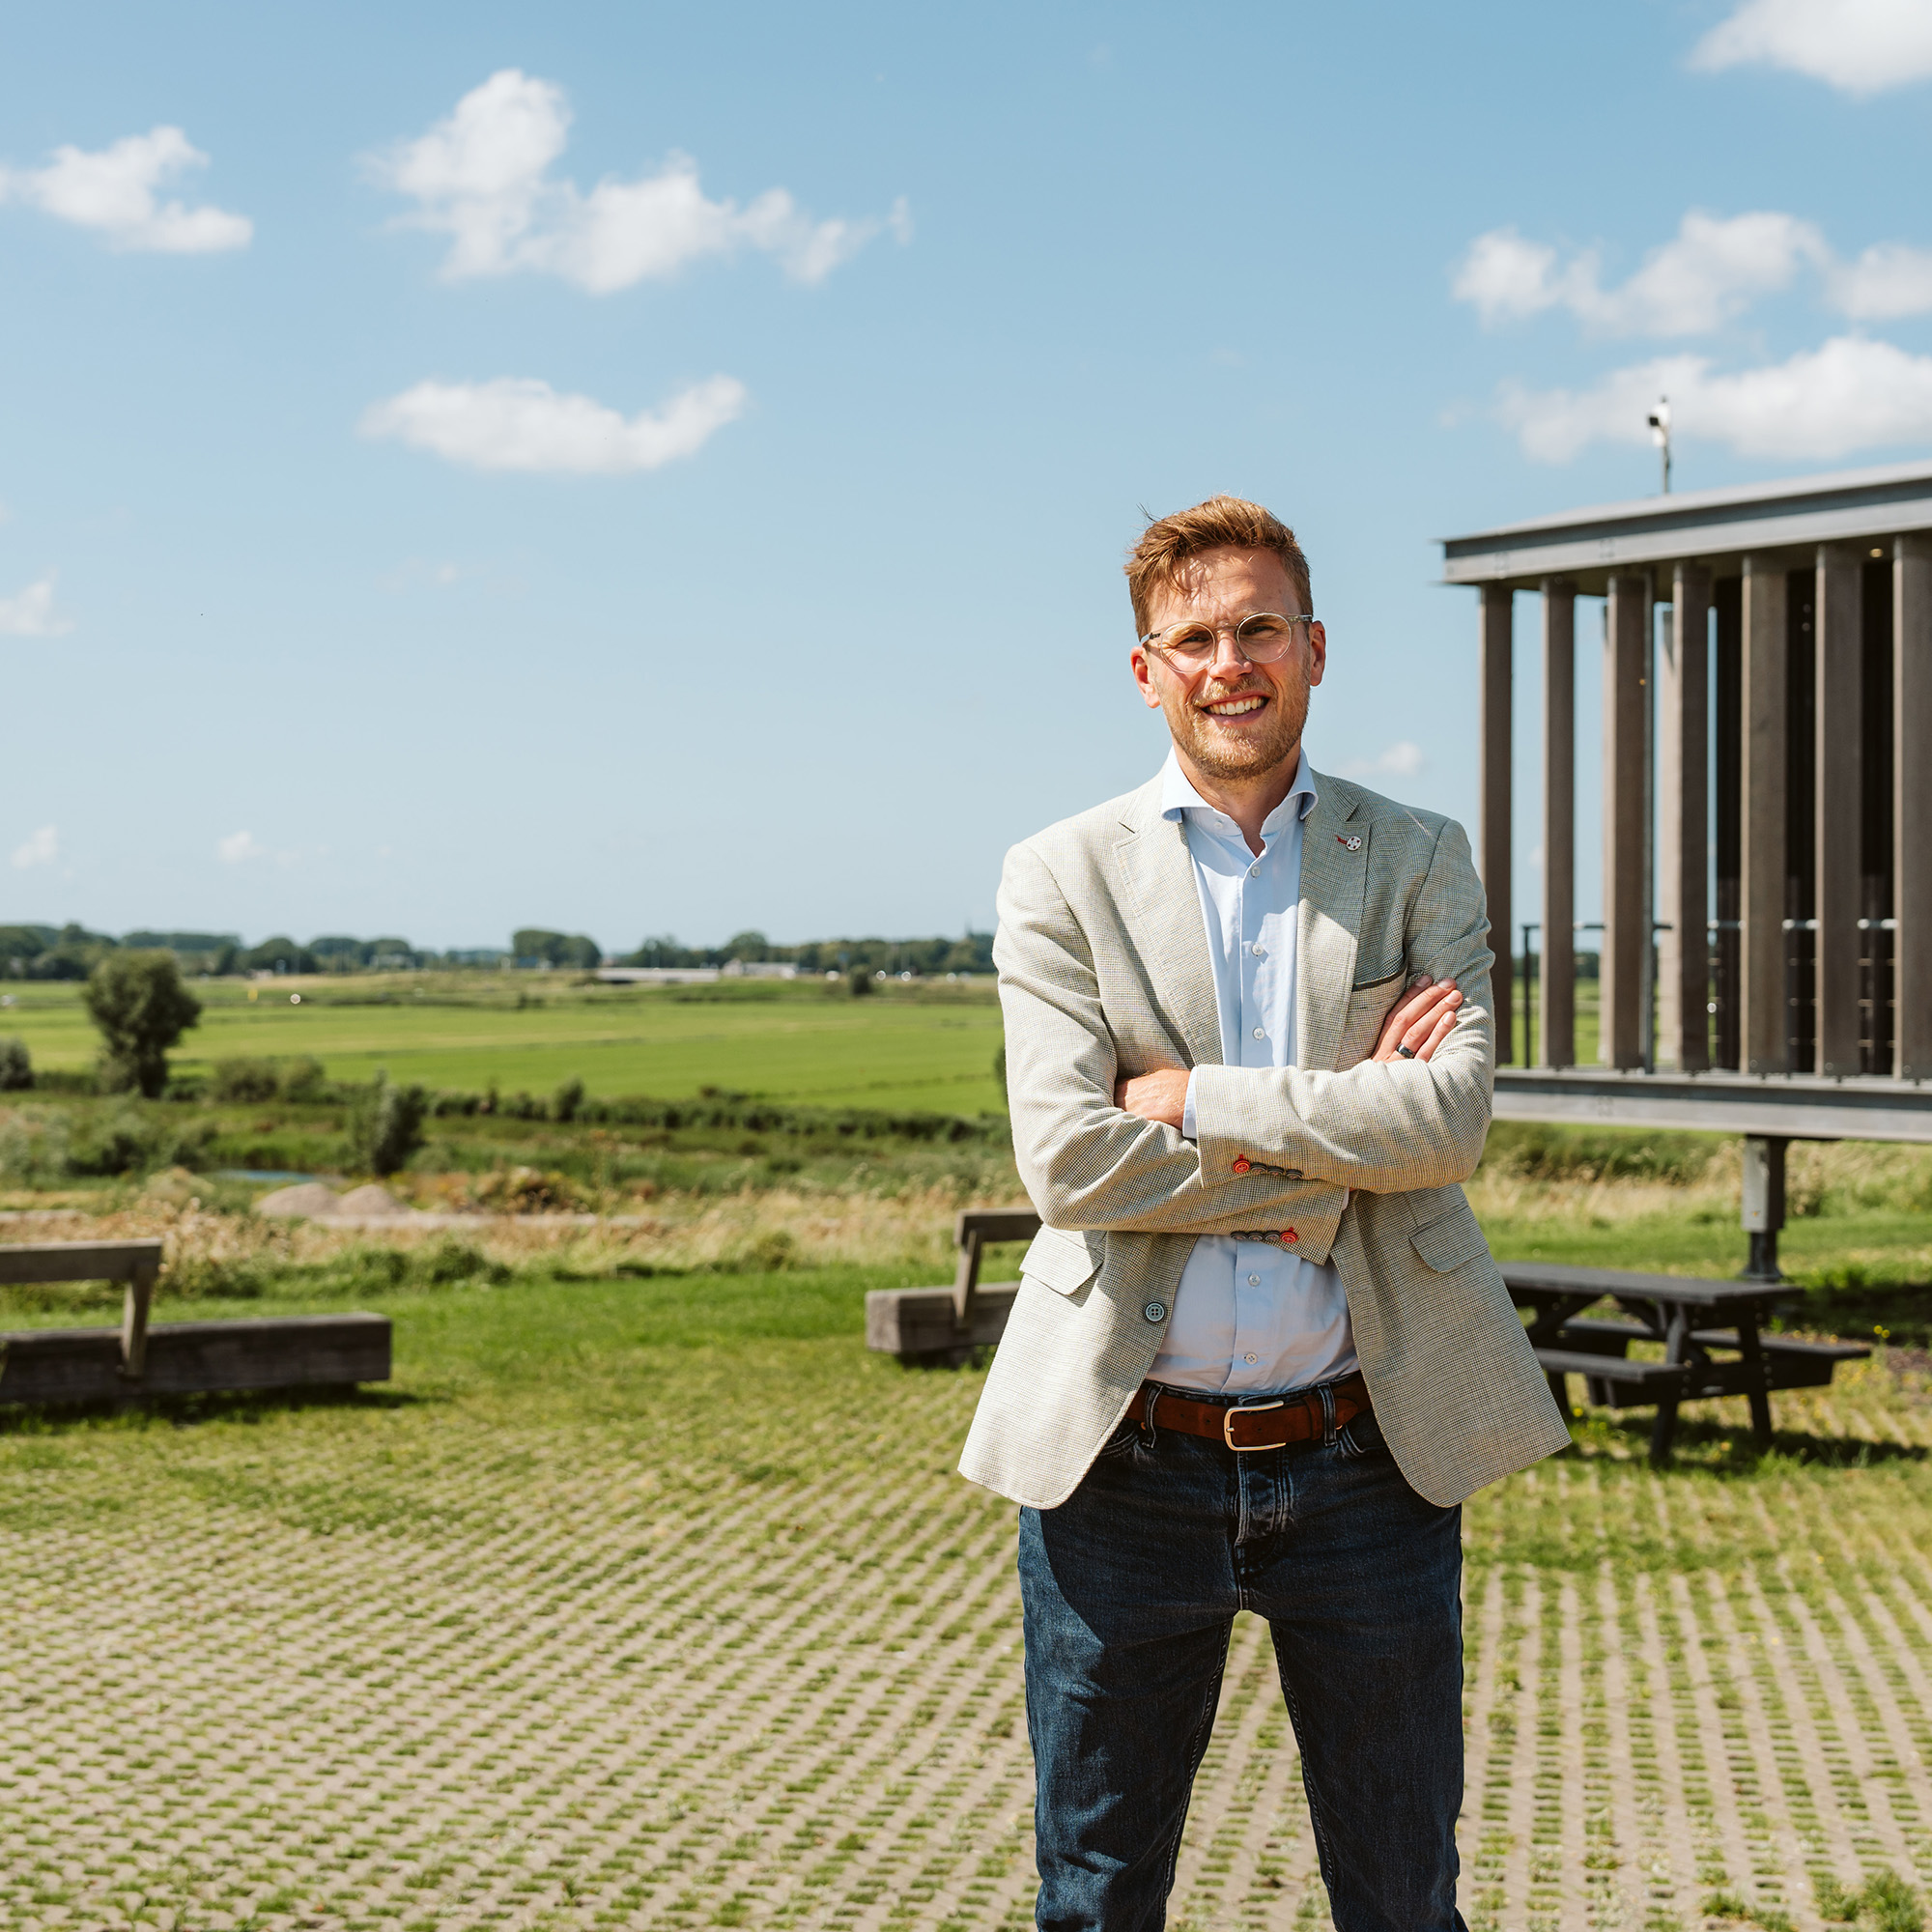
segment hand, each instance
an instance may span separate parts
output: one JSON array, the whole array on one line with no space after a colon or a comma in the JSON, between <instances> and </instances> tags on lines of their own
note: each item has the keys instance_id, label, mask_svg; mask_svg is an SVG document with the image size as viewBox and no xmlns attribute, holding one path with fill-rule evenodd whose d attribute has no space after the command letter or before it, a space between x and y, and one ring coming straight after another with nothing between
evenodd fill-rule
<instances>
[{"instance_id":1,"label":"hand","mask_svg":"<svg viewBox=\"0 0 1932 1932\"><path fill-rule=\"evenodd\" d=\"M1417 979L1386 1018L1372 1061L1386 1062L1408 1057L1427 1062L1454 1026L1463 998L1453 980L1431 981L1425 975ZM1397 1050L1406 1045L1411 1052L1406 1056Z\"/></svg>"},{"instance_id":2,"label":"hand","mask_svg":"<svg viewBox=\"0 0 1932 1932\"><path fill-rule=\"evenodd\" d=\"M1115 1096L1117 1106L1142 1119L1166 1124L1179 1131L1182 1125L1189 1074L1183 1069L1166 1068L1117 1081Z\"/></svg>"}]
</instances>

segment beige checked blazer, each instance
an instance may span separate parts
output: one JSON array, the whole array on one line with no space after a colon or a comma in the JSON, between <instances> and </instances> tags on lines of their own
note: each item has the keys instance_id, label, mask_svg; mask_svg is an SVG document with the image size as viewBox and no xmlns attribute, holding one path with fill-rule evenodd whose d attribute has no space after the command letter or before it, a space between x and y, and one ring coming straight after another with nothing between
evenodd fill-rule
<instances>
[{"instance_id":1,"label":"beige checked blazer","mask_svg":"<svg viewBox=\"0 0 1932 1932\"><path fill-rule=\"evenodd\" d=\"M1568 1444L1569 1435L1460 1184L1479 1160L1490 1122L1493 1058L1487 908L1462 828L1331 777L1318 777L1318 800L1304 823L1296 980L1297 1066L1265 1072L1224 1067L1214 982L1183 824L1162 818L1159 781L1038 833L1007 855L995 949L1005 1018L1009 1093L1019 1173L1045 1225L1024 1258L1019 1293L961 1456L963 1474L1019 1502L1051 1509L1071 1494L1150 1370L1195 1236L1261 1227L1293 1233L1297 1253L1335 1264L1347 1293L1358 1353L1381 1429L1406 1480L1441 1506ZM1369 1062L1387 1010L1413 977L1454 978L1465 999L1458 1023L1431 1062ZM1198 1144L1114 1106L1115 1079L1173 1065L1195 1069Z\"/></svg>"}]
</instances>

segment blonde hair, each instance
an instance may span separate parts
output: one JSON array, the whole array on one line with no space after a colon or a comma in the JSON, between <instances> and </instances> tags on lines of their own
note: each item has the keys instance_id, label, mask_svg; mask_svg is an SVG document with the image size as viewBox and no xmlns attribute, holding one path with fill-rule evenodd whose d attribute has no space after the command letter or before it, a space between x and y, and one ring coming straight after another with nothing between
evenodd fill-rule
<instances>
[{"instance_id":1,"label":"blonde hair","mask_svg":"<svg viewBox=\"0 0 1932 1932\"><path fill-rule=\"evenodd\" d=\"M1262 505L1225 495L1149 523L1130 552L1125 568L1138 636L1150 629L1148 612L1155 591L1176 586L1190 560L1218 548L1271 551L1279 556L1306 612L1313 604L1308 562L1293 531Z\"/></svg>"}]
</instances>

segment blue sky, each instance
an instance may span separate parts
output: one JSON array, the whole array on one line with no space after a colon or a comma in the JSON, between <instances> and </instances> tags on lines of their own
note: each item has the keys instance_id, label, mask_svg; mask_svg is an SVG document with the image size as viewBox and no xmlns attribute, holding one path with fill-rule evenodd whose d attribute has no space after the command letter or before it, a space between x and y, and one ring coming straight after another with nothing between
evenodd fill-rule
<instances>
[{"instance_id":1,"label":"blue sky","mask_svg":"<svg viewBox=\"0 0 1932 1932\"><path fill-rule=\"evenodd\" d=\"M1130 687L1121 557L1140 520L1224 489L1264 499L1302 534L1332 652L1307 740L1316 762L1467 819L1475 799L1474 599L1436 585L1435 536L1654 489L1640 406L1667 382L1679 417L1679 488L1898 460L1932 448L1932 0L1688 0L1601 8L1220 7L91 6L0 8L0 920L404 935L422 945L497 945L523 923L587 930L613 951L662 931L703 943L754 923L779 939L984 927L1008 843L1151 774L1164 741ZM1533 912L1534 686L1520 687L1520 905ZM1578 828L1585 899L1593 893L1596 820ZM1578 692L1594 690L1595 628L1584 619ZM1587 787L1597 722L1578 724Z\"/></svg>"}]
</instances>

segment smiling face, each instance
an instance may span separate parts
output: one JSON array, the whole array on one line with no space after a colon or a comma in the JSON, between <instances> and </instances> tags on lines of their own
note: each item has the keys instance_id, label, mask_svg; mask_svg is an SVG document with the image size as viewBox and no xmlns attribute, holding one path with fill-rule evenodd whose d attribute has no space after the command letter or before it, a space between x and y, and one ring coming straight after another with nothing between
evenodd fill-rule
<instances>
[{"instance_id":1,"label":"smiling face","mask_svg":"<svg viewBox=\"0 0 1932 1932\"><path fill-rule=\"evenodd\" d=\"M1286 765L1291 782L1313 687L1321 681L1325 661L1325 635L1320 622L1294 626L1294 639L1284 656L1268 664L1249 664L1235 649L1232 633L1242 618L1262 611L1294 615L1302 607L1282 559L1274 552L1221 548L1203 553L1184 567L1178 584L1162 587L1149 606L1148 629L1164 636L1181 623L1204 622L1218 629L1214 658L1191 674L1154 648L1137 645L1131 657L1134 673L1148 706L1164 711L1179 754L1191 779L1237 782L1259 780Z\"/></svg>"}]
</instances>

